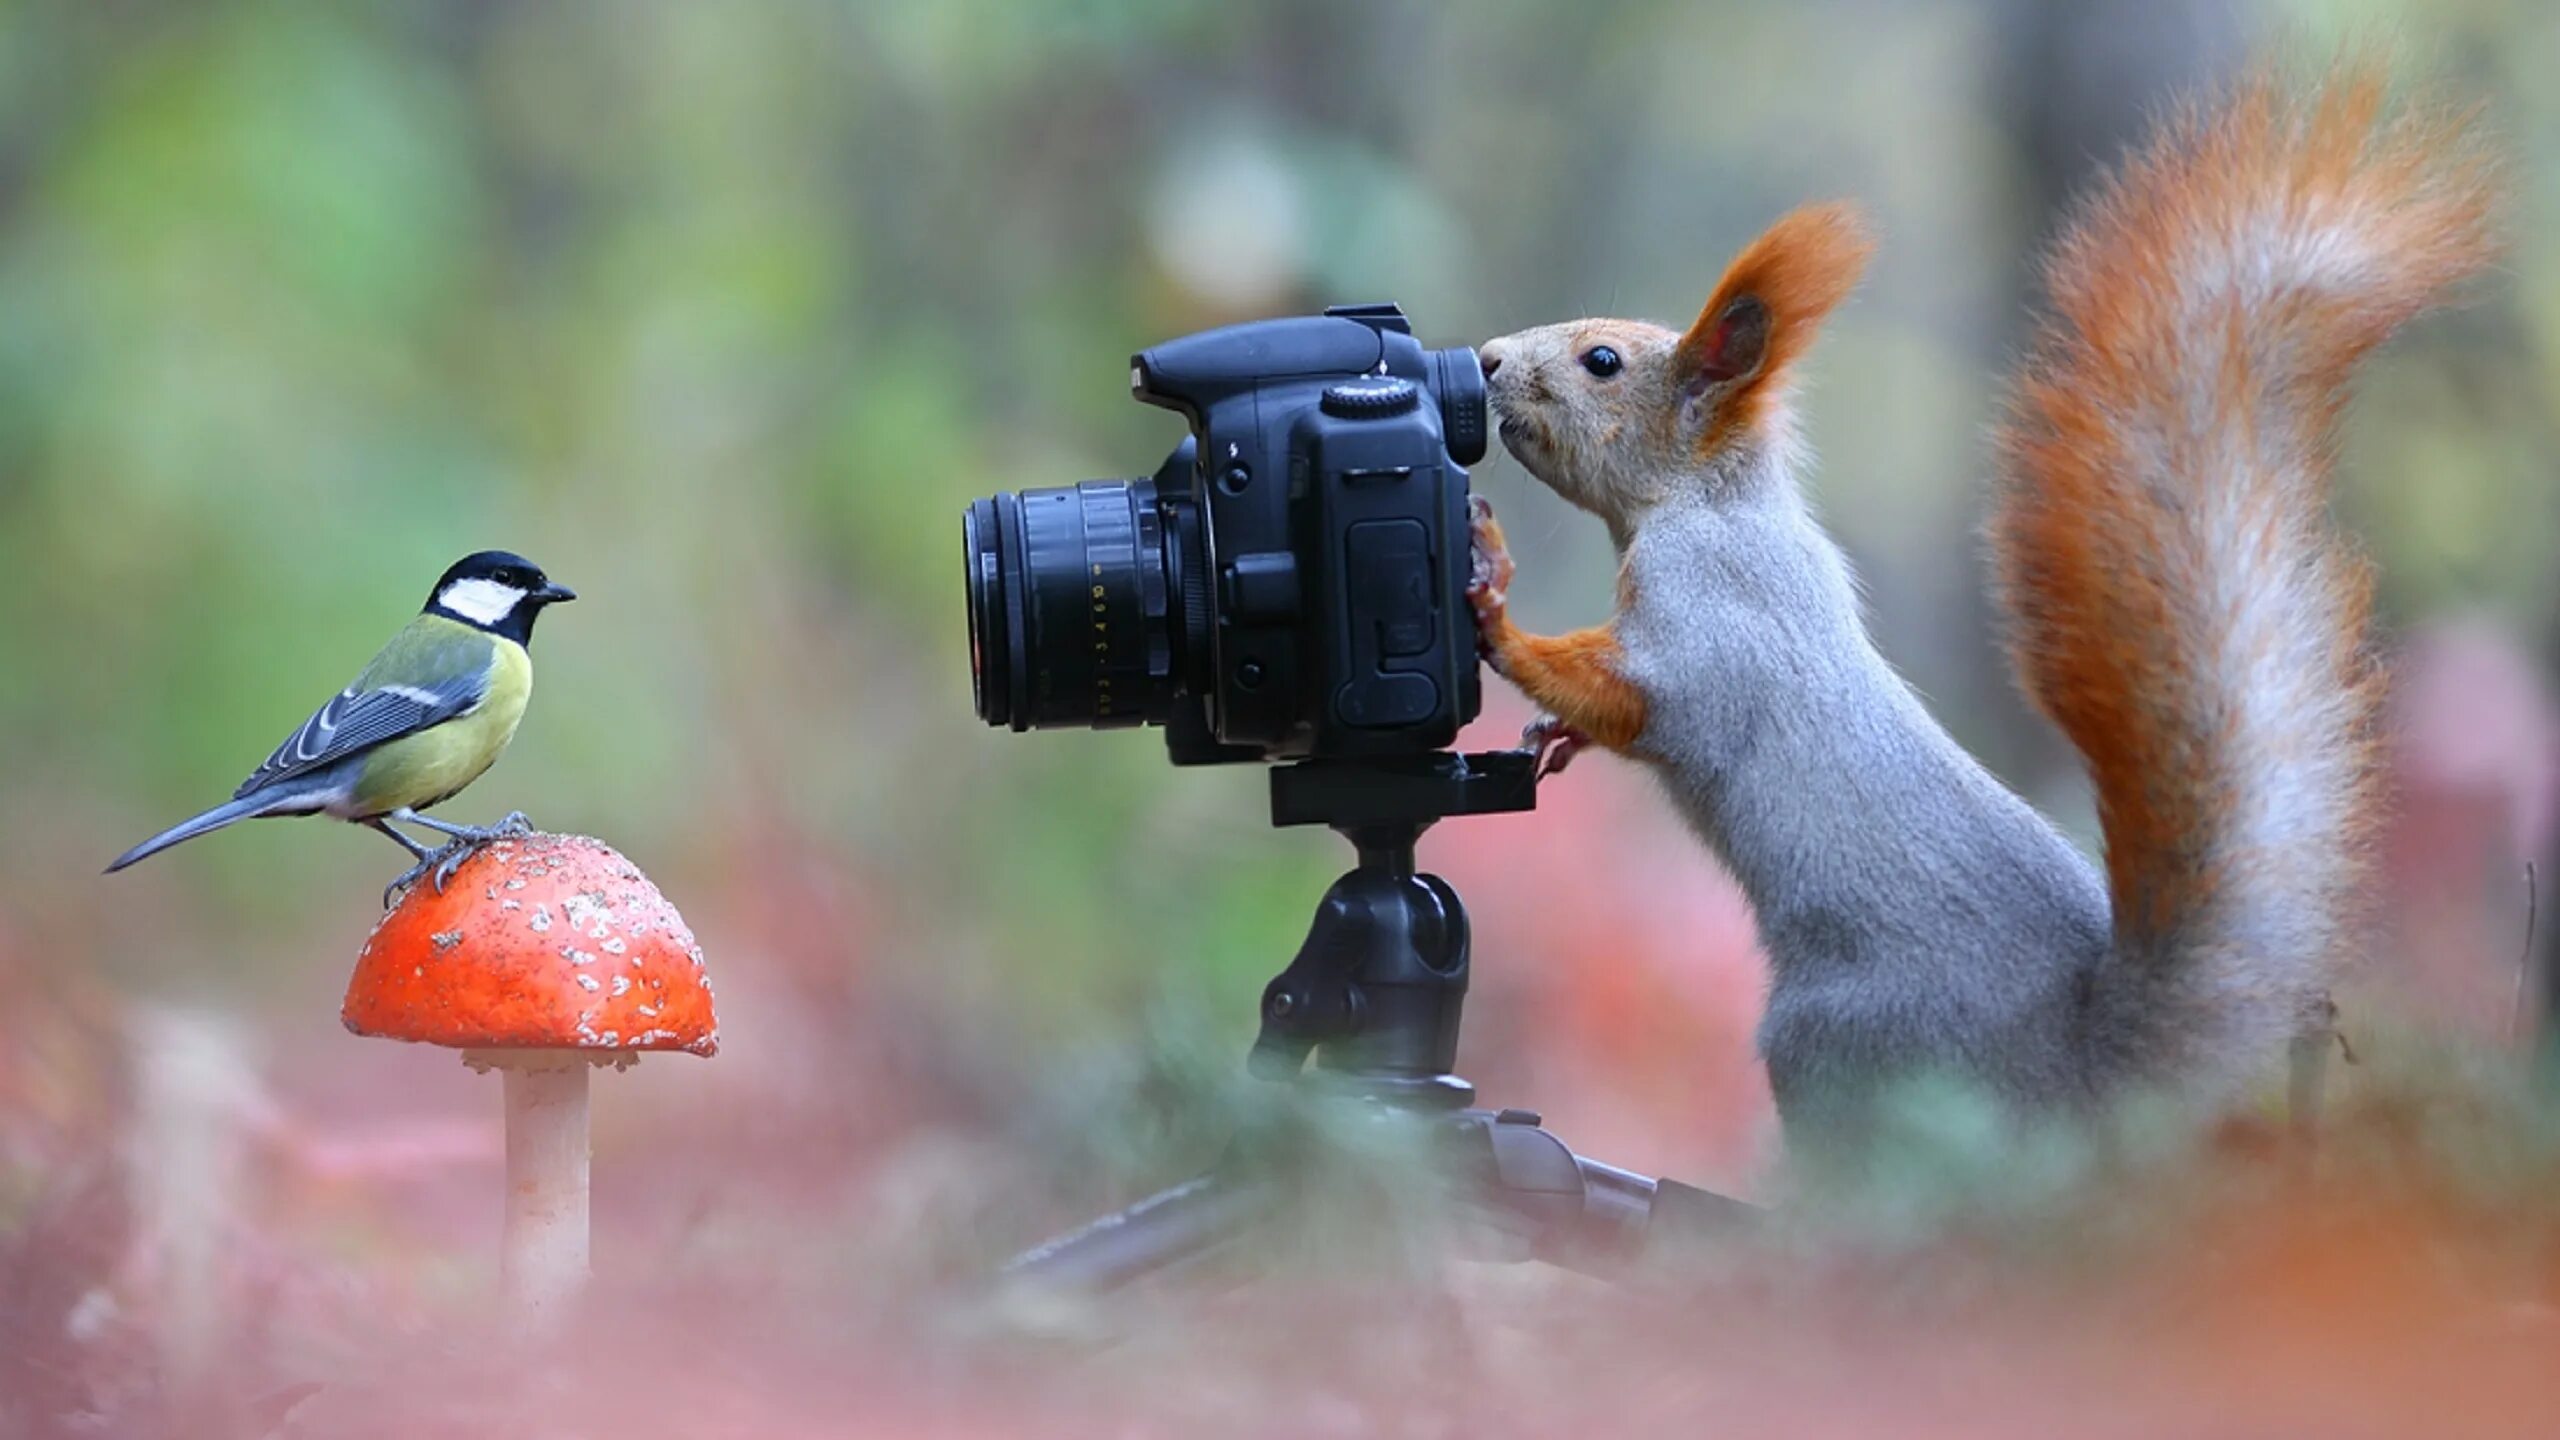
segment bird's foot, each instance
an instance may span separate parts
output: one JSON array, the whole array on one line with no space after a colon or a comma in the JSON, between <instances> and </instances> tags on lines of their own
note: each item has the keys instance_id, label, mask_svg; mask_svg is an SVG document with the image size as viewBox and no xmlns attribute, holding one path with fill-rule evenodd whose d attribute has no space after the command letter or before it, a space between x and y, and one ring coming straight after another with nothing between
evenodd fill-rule
<instances>
[{"instance_id":1,"label":"bird's foot","mask_svg":"<svg viewBox=\"0 0 2560 1440\"><path fill-rule=\"evenodd\" d=\"M393 907L401 893L423 876L430 879L437 894L442 894L455 871L481 848L498 836L482 834L479 838L457 837L425 855L386 887L383 898L386 911Z\"/></svg>"},{"instance_id":2,"label":"bird's foot","mask_svg":"<svg viewBox=\"0 0 2560 1440\"><path fill-rule=\"evenodd\" d=\"M534 833L534 828L522 811L510 812L493 826L470 829L453 837L431 857L434 864L433 879L436 891L441 894L457 869L485 846L500 840L525 837Z\"/></svg>"},{"instance_id":3,"label":"bird's foot","mask_svg":"<svg viewBox=\"0 0 2560 1440\"><path fill-rule=\"evenodd\" d=\"M501 839L520 838L534 834L534 826L522 811L512 811L491 826L448 826L442 827L449 840L445 849L449 850L456 844L466 845L475 849Z\"/></svg>"},{"instance_id":4,"label":"bird's foot","mask_svg":"<svg viewBox=\"0 0 2560 1440\"><path fill-rule=\"evenodd\" d=\"M414 864L388 884L383 893L383 905L386 911L393 908L402 892L428 871L436 862L441 851L424 853Z\"/></svg>"},{"instance_id":5,"label":"bird's foot","mask_svg":"<svg viewBox=\"0 0 2560 1440\"><path fill-rule=\"evenodd\" d=\"M524 837L534 833L534 828L528 817L521 811L511 811L493 825L482 827L459 827L448 832L454 840L467 842L475 846L484 845L498 839Z\"/></svg>"},{"instance_id":6,"label":"bird's foot","mask_svg":"<svg viewBox=\"0 0 2560 1440\"><path fill-rule=\"evenodd\" d=\"M1534 773L1541 778L1561 773L1580 752L1592 743L1587 735L1567 725L1553 714L1541 714L1523 729L1520 749L1538 757Z\"/></svg>"},{"instance_id":7,"label":"bird's foot","mask_svg":"<svg viewBox=\"0 0 2560 1440\"><path fill-rule=\"evenodd\" d=\"M394 880L383 893L386 910L394 904L398 893L424 876L430 878L436 893L441 894L459 868L481 849L496 841L526 837L536 832L526 814L516 810L488 827L457 827L447 832L450 837L444 845L422 855L418 862Z\"/></svg>"},{"instance_id":8,"label":"bird's foot","mask_svg":"<svg viewBox=\"0 0 2560 1440\"><path fill-rule=\"evenodd\" d=\"M441 894L457 869L497 836L491 835L482 838L456 838L437 850L432 879L436 893Z\"/></svg>"}]
</instances>

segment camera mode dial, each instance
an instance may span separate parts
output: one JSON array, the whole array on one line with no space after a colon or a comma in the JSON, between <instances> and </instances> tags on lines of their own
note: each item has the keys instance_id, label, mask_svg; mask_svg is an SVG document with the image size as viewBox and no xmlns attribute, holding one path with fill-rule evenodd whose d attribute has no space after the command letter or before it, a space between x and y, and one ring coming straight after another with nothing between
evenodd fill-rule
<instances>
[{"instance_id":1,"label":"camera mode dial","mask_svg":"<svg viewBox=\"0 0 2560 1440\"><path fill-rule=\"evenodd\" d=\"M1321 394L1320 405L1326 414L1345 419L1375 419L1401 414L1416 408L1420 397L1419 388L1407 381L1391 377L1370 377L1338 384L1328 388Z\"/></svg>"}]
</instances>

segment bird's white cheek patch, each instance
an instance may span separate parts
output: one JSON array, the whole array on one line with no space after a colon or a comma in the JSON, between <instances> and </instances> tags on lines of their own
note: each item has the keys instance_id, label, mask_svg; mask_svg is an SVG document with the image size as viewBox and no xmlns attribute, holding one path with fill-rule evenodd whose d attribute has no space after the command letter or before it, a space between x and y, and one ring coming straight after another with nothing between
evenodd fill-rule
<instances>
[{"instance_id":1,"label":"bird's white cheek patch","mask_svg":"<svg viewBox=\"0 0 2560 1440\"><path fill-rule=\"evenodd\" d=\"M438 603L445 609L481 625L494 625L503 621L527 592L487 578L470 578L456 581L446 586L438 598Z\"/></svg>"}]
</instances>

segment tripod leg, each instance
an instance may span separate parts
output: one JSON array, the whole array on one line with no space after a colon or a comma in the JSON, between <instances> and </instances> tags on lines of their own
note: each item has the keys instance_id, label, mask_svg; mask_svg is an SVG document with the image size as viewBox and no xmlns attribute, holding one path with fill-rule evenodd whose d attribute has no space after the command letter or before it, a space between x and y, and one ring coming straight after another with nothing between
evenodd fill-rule
<instances>
[{"instance_id":1,"label":"tripod leg","mask_svg":"<svg viewBox=\"0 0 2560 1440\"><path fill-rule=\"evenodd\" d=\"M1200 1258L1230 1242L1267 1212L1272 1200L1266 1186L1214 1172L1169 1189L1024 1252L1004 1267L1004 1281L1047 1291L1096 1295Z\"/></svg>"},{"instance_id":2,"label":"tripod leg","mask_svg":"<svg viewBox=\"0 0 2560 1440\"><path fill-rule=\"evenodd\" d=\"M1610 1279L1623 1275L1629 1265L1672 1256L1689 1247L1732 1237L1764 1216L1756 1207L1670 1180L1657 1180L1578 1155L1523 1110L1488 1115L1480 1111L1463 1114L1454 1133L1474 1156L1472 1171L1480 1197L1490 1208L1506 1214L1532 1256Z\"/></svg>"}]
</instances>

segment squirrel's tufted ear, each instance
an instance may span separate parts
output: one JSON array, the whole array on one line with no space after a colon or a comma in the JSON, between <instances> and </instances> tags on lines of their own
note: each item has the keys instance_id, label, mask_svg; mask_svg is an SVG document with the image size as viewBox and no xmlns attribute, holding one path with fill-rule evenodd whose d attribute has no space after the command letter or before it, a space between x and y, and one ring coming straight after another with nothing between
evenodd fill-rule
<instances>
[{"instance_id":1,"label":"squirrel's tufted ear","mask_svg":"<svg viewBox=\"0 0 2560 1440\"><path fill-rule=\"evenodd\" d=\"M1719 311L1702 315L1678 351L1682 359L1682 388L1687 395L1698 395L1710 386L1746 378L1758 372L1767 356L1772 319L1769 307L1754 294L1742 294L1727 302Z\"/></svg>"},{"instance_id":2,"label":"squirrel's tufted ear","mask_svg":"<svg viewBox=\"0 0 2560 1440\"><path fill-rule=\"evenodd\" d=\"M1708 428L1717 438L1733 424L1748 424L1781 387L1771 385L1810 345L1824 319L1853 289L1874 246L1856 208L1842 202L1801 207L1780 219L1738 255L1674 353L1674 371L1684 394L1696 399L1716 390L1719 423Z\"/></svg>"}]
</instances>

